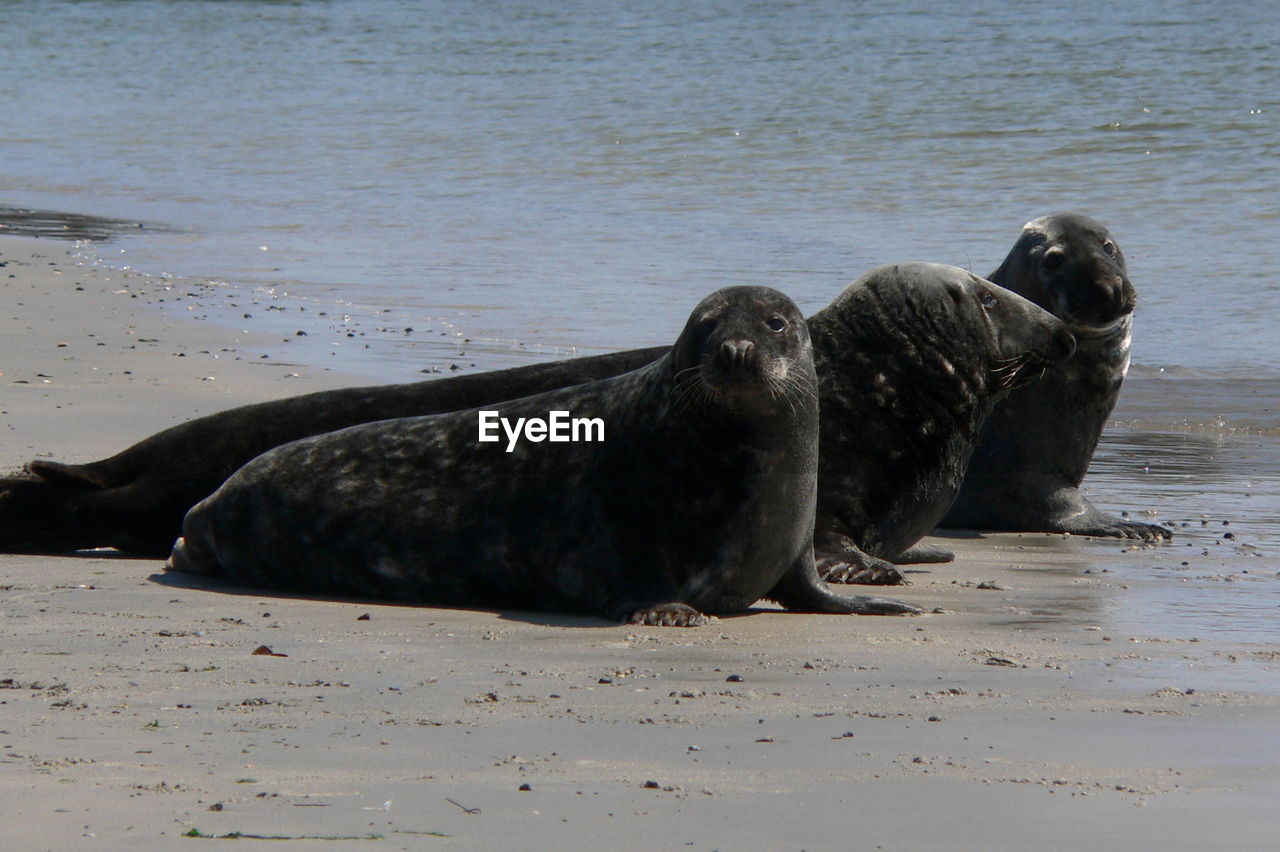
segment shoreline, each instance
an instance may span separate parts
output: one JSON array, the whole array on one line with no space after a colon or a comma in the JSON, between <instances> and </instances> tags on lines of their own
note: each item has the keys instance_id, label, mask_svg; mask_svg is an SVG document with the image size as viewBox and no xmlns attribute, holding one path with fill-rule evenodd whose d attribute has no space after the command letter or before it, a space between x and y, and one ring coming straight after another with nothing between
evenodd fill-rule
<instances>
[{"instance_id":1,"label":"shoreline","mask_svg":"<svg viewBox=\"0 0 1280 852\"><path fill-rule=\"evenodd\" d=\"M886 593L943 612L914 618L811 616L763 609L694 629L639 628L537 613L458 610L284 597L164 576L161 562L94 552L68 557L0 556L1 645L7 666L0 680L0 833L7 850L78 848L97 843L167 850L186 832L288 837L308 848L377 835L393 848L433 846L551 849L570 841L618 847L763 848L1206 848L1252 848L1277 825L1272 806L1280 789L1280 744L1272 735L1280 700L1280 639L1275 630L1218 634L1195 621L1148 626L1140 616L1156 597L1230 587L1263 607L1277 582L1270 538L1275 494L1228 502L1250 458L1213 458L1212 474L1181 485L1185 471L1217 452L1212 447L1152 484L1132 476L1132 467L1165 449L1134 440L1133 459L1119 446L1099 469L1094 491L1186 524L1170 546L1040 535L931 537L958 554L954 564L908 567L912 585ZM6 311L0 354L4 470L42 454L79 462L104 456L166 426L221 408L364 381L361 376L260 355L278 339L164 315L149 305L163 279L77 265L69 245L0 239L0 304ZM1192 521L1196 505L1213 507L1212 525Z\"/></svg>"}]
</instances>

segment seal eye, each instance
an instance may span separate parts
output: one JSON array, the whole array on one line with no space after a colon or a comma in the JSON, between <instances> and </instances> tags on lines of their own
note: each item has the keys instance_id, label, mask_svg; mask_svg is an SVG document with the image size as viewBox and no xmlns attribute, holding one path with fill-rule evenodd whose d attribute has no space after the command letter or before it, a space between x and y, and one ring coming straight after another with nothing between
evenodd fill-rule
<instances>
[{"instance_id":1,"label":"seal eye","mask_svg":"<svg viewBox=\"0 0 1280 852\"><path fill-rule=\"evenodd\" d=\"M1109 240L1105 240L1102 247L1105 253L1110 257L1115 257L1117 253L1117 249L1114 243Z\"/></svg>"},{"instance_id":2,"label":"seal eye","mask_svg":"<svg viewBox=\"0 0 1280 852\"><path fill-rule=\"evenodd\" d=\"M987 290L983 290L979 296L980 303L984 308L989 310L994 308L999 304L998 300L994 294Z\"/></svg>"},{"instance_id":3,"label":"seal eye","mask_svg":"<svg viewBox=\"0 0 1280 852\"><path fill-rule=\"evenodd\" d=\"M786 320L778 316L773 316L766 321L768 328L774 332L782 332L787 326Z\"/></svg>"}]
</instances>

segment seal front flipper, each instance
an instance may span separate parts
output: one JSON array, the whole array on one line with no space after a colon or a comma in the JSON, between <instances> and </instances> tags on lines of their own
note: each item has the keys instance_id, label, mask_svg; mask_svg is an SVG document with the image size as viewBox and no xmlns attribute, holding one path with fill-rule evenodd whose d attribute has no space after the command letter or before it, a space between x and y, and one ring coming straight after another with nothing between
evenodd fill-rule
<instances>
[{"instance_id":1,"label":"seal front flipper","mask_svg":"<svg viewBox=\"0 0 1280 852\"><path fill-rule=\"evenodd\" d=\"M1086 536L1134 539L1150 542L1172 539L1172 531L1160 526L1123 520L1106 515L1095 507L1075 489L1064 490L1054 502L1066 501L1069 505L1068 510L1057 512L1050 516L1047 526L1053 531Z\"/></svg>"},{"instance_id":2,"label":"seal front flipper","mask_svg":"<svg viewBox=\"0 0 1280 852\"><path fill-rule=\"evenodd\" d=\"M653 626L695 627L710 623L714 619L683 603L673 602L637 608L622 619L623 623Z\"/></svg>"},{"instance_id":3,"label":"seal front flipper","mask_svg":"<svg viewBox=\"0 0 1280 852\"><path fill-rule=\"evenodd\" d=\"M809 549L787 572L766 597L791 610L823 613L877 615L917 614L923 612L920 608L892 599L867 596L848 596L837 594L825 585L819 576L812 549Z\"/></svg>"},{"instance_id":4,"label":"seal front flipper","mask_svg":"<svg viewBox=\"0 0 1280 852\"><path fill-rule=\"evenodd\" d=\"M907 585L907 580L901 571L889 562L857 552L853 551L825 557L818 563L818 573L826 581L832 583L866 585Z\"/></svg>"},{"instance_id":5,"label":"seal front flipper","mask_svg":"<svg viewBox=\"0 0 1280 852\"><path fill-rule=\"evenodd\" d=\"M817 575L826 582L833 583L871 585L905 585L907 581L901 571L888 561L871 556L856 546L850 537L832 534L825 541L814 545L823 557L817 561Z\"/></svg>"},{"instance_id":6,"label":"seal front flipper","mask_svg":"<svg viewBox=\"0 0 1280 852\"><path fill-rule=\"evenodd\" d=\"M210 550L200 545L198 540L184 536L178 538L164 567L165 571L175 571L187 573L212 575L221 573L220 565Z\"/></svg>"}]
</instances>

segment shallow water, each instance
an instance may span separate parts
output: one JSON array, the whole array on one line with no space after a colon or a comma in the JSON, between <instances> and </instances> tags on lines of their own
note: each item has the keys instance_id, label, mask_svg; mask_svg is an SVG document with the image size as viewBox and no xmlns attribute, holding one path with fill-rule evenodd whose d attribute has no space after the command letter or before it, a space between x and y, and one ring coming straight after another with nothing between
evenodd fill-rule
<instances>
[{"instance_id":1,"label":"shallow water","mask_svg":"<svg viewBox=\"0 0 1280 852\"><path fill-rule=\"evenodd\" d=\"M420 329L473 343L482 367L516 362L528 348L558 352L647 345L674 338L688 309L714 287L735 283L775 284L812 312L873 263L926 258L990 272L1030 218L1068 208L1092 214L1115 230L1142 298L1134 350L1137 364L1280 377L1279 301L1272 297L1280 212L1280 60L1280 7L1232 2L1043 2L1013 15L1004 3L977 2L956 16L925 2L770 4L675 3L562 5L526 0L504 4L425 2L8 2L0 3L6 47L0 54L0 204L88 213L180 228L180 234L139 233L90 249L110 263L248 288L272 288L376 321L388 307L402 336L339 350L362 370L396 378L458 358Z\"/></svg>"}]
</instances>

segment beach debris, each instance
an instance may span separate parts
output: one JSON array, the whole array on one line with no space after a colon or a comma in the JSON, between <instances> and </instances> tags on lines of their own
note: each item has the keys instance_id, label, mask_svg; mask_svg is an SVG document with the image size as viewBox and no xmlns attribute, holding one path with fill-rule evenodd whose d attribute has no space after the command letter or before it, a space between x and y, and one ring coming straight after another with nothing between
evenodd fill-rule
<instances>
[{"instance_id":1,"label":"beach debris","mask_svg":"<svg viewBox=\"0 0 1280 852\"><path fill-rule=\"evenodd\" d=\"M287 657L287 654L276 652L266 645L260 645L251 652L252 655L261 655L277 657Z\"/></svg>"},{"instance_id":2,"label":"beach debris","mask_svg":"<svg viewBox=\"0 0 1280 852\"><path fill-rule=\"evenodd\" d=\"M469 808L455 801L450 798L446 798L445 801L446 801L462 810L464 813L472 815L479 815L481 811L480 807L473 808Z\"/></svg>"}]
</instances>

